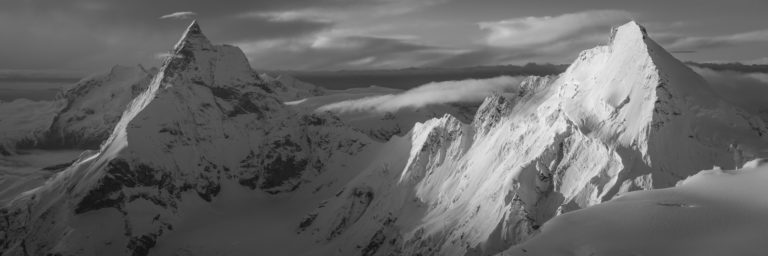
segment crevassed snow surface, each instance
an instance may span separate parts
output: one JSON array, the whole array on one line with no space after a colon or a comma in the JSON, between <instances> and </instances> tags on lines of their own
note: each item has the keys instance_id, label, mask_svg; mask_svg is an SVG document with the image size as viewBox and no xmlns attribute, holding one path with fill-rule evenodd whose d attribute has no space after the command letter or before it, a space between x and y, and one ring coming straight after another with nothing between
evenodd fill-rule
<instances>
[{"instance_id":1,"label":"crevassed snow surface","mask_svg":"<svg viewBox=\"0 0 768 256\"><path fill-rule=\"evenodd\" d=\"M558 216L543 225L540 232L531 239L506 251L503 255L545 255L550 256L569 255L580 256L639 255L711 256L722 255L764 255L768 250L768 245L765 240L768 234L768 198L768 164L753 162L743 169L726 171L719 169L703 171L686 179L673 188L628 193L605 203Z\"/></svg>"}]
</instances>

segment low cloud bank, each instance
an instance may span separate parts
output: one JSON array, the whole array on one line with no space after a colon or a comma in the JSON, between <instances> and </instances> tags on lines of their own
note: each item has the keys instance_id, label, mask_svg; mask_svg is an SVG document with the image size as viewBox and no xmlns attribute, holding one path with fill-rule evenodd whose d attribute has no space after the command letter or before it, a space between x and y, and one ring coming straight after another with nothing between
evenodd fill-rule
<instances>
[{"instance_id":1,"label":"low cloud bank","mask_svg":"<svg viewBox=\"0 0 768 256\"><path fill-rule=\"evenodd\" d=\"M456 81L436 82L426 84L398 94L390 94L359 99L343 101L326 105L316 109L321 112L328 111L340 113L351 112L365 112L369 111L382 112L393 112L403 108L420 108L428 105L454 103L463 103L482 102L486 97L501 93L503 94L516 93L523 78L519 77L502 76L500 77L485 79L472 79Z\"/></svg>"},{"instance_id":2,"label":"low cloud bank","mask_svg":"<svg viewBox=\"0 0 768 256\"><path fill-rule=\"evenodd\" d=\"M711 85L713 89L731 103L752 112L765 112L762 114L768 116L768 100L765 99L768 94L768 73L744 73L733 71L716 71L711 69L696 67L690 67L696 72L702 76Z\"/></svg>"}]
</instances>

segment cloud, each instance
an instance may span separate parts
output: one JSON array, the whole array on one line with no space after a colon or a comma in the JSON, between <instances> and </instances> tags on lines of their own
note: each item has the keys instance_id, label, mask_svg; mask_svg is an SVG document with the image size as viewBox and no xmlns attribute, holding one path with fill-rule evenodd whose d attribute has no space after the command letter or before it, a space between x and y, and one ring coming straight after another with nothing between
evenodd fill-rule
<instances>
[{"instance_id":1,"label":"cloud","mask_svg":"<svg viewBox=\"0 0 768 256\"><path fill-rule=\"evenodd\" d=\"M331 33L323 33L303 38L296 38L260 41L240 44L241 47L251 60L254 67L258 69L319 69L328 70L373 68L378 69L423 66L436 59L446 58L455 54L455 50L417 43L408 39L358 35L338 35Z\"/></svg>"},{"instance_id":2,"label":"cloud","mask_svg":"<svg viewBox=\"0 0 768 256\"><path fill-rule=\"evenodd\" d=\"M155 53L167 51L176 41L188 23L177 18L189 17L189 11L168 14L168 10L178 10L179 5L188 10L198 10L204 18L201 22L204 31L213 42L238 45L264 45L274 42L297 42L340 26L336 21L348 19L316 19L302 10L317 10L316 17L332 17L337 14L353 14L355 19L367 19L411 11L438 3L444 0L359 0L354 1L324 0L233 0L223 4L212 1L169 0L165 1L126 1L110 0L96 1L86 0L71 2L34 0L30 1L0 1L0 30L6 35L3 39L3 46L14 51L0 51L0 69L76 69L89 73L117 63L130 64L159 65ZM288 67L304 65L305 60L295 57L293 63L284 65ZM244 17L238 15L255 12L272 13L268 15ZM347 24L345 28L360 28L354 24ZM56 47L51 47L50 42L57 42Z\"/></svg>"},{"instance_id":3,"label":"cloud","mask_svg":"<svg viewBox=\"0 0 768 256\"><path fill-rule=\"evenodd\" d=\"M751 112L761 114L768 118L768 101L765 100L765 96L768 95L768 73L745 73L734 71L716 71L711 69L696 67L690 67L707 81L714 91L723 97L728 102Z\"/></svg>"},{"instance_id":4,"label":"cloud","mask_svg":"<svg viewBox=\"0 0 768 256\"><path fill-rule=\"evenodd\" d=\"M758 30L746 32L727 35L711 36L684 36L676 34L668 34L670 33L655 35L653 36L663 45L670 49L704 49L728 47L751 43L768 43L768 29L764 30Z\"/></svg>"},{"instance_id":5,"label":"cloud","mask_svg":"<svg viewBox=\"0 0 768 256\"><path fill-rule=\"evenodd\" d=\"M186 12L176 12L164 15L159 18L161 19L191 19L196 17L198 15L194 12L184 11Z\"/></svg>"},{"instance_id":6,"label":"cloud","mask_svg":"<svg viewBox=\"0 0 768 256\"><path fill-rule=\"evenodd\" d=\"M503 94L516 93L523 78L517 77L502 76L500 77L485 79L472 79L457 81L436 82L423 85L398 94L392 94L362 98L334 103L320 107L317 111L328 111L340 113L353 112L364 112L373 111L382 113L387 112L393 112L403 108L420 108L425 106L437 104L481 102L487 97L497 94Z\"/></svg>"},{"instance_id":7,"label":"cloud","mask_svg":"<svg viewBox=\"0 0 768 256\"><path fill-rule=\"evenodd\" d=\"M597 44L607 41L612 27L622 24L630 19L631 14L625 11L615 10L595 10L549 17L531 17L479 23L478 28L485 33L484 41L480 44L457 48L419 43L417 37L384 37L339 33L335 33L336 29L316 34L309 38L278 43L258 42L245 46L247 54L254 60L271 59L272 68L315 69L403 68L408 67L459 67L536 62L564 63L575 57L581 50L593 47ZM260 17L266 17L272 20L318 19L315 14L301 13L262 13ZM253 63L258 67L264 67L259 63Z\"/></svg>"},{"instance_id":8,"label":"cloud","mask_svg":"<svg viewBox=\"0 0 768 256\"><path fill-rule=\"evenodd\" d=\"M527 17L478 23L478 27L483 33L481 44L446 58L433 60L428 66L443 67L461 67L502 64L518 64L530 62L542 62L563 63L568 62L577 55L579 51L590 48L607 41L612 27L618 26L631 20L632 14L626 11L618 10L591 10L582 12L564 14L555 16Z\"/></svg>"},{"instance_id":9,"label":"cloud","mask_svg":"<svg viewBox=\"0 0 768 256\"><path fill-rule=\"evenodd\" d=\"M448 1L448 0L371 0L346 1L316 1L325 3L321 4L311 5L301 8L295 8L266 11L262 9L241 13L236 16L243 18L252 17L267 17L274 20L293 20L298 19L305 20L328 21L340 22L346 20L350 20L362 18L372 18L403 14ZM346 5L339 6L340 2Z\"/></svg>"},{"instance_id":10,"label":"cloud","mask_svg":"<svg viewBox=\"0 0 768 256\"><path fill-rule=\"evenodd\" d=\"M761 58L755 59L740 61L740 62L744 64L751 65L768 65L768 57L765 57Z\"/></svg>"},{"instance_id":11,"label":"cloud","mask_svg":"<svg viewBox=\"0 0 768 256\"><path fill-rule=\"evenodd\" d=\"M619 10L593 10L583 12L563 14L558 16L530 17L479 23L479 28L485 32L485 43L490 46L508 48L521 48L540 47L554 44L564 41L590 41L595 38L595 34L607 38L610 28L628 22L632 17L631 13Z\"/></svg>"},{"instance_id":12,"label":"cloud","mask_svg":"<svg viewBox=\"0 0 768 256\"><path fill-rule=\"evenodd\" d=\"M328 13L320 11L310 9L308 10L294 10L284 11L262 12L251 12L238 15L237 17L242 18L264 18L270 21L277 22L281 22L300 21L304 20L308 21L325 22L333 22L333 18L329 17Z\"/></svg>"}]
</instances>

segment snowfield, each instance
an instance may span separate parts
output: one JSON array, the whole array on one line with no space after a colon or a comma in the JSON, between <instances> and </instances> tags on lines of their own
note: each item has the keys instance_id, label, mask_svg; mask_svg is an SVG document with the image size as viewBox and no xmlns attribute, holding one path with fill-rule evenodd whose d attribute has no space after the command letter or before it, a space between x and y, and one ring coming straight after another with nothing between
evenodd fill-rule
<instances>
[{"instance_id":1,"label":"snowfield","mask_svg":"<svg viewBox=\"0 0 768 256\"><path fill-rule=\"evenodd\" d=\"M632 192L598 205L558 216L543 225L539 233L529 240L506 251L501 255L579 255L676 255L680 256L751 255L763 255L768 249L765 239L768 235L768 186L768 162L754 161L737 170L725 170L717 169L702 171L684 180L676 187L656 190Z\"/></svg>"}]
</instances>

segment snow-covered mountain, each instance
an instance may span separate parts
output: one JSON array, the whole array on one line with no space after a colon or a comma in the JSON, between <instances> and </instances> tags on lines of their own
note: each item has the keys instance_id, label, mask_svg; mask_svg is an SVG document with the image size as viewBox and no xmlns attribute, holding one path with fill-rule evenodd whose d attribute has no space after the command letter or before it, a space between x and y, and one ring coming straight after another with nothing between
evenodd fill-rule
<instances>
[{"instance_id":1,"label":"snow-covered mountain","mask_svg":"<svg viewBox=\"0 0 768 256\"><path fill-rule=\"evenodd\" d=\"M290 76L284 74L280 74L272 76L262 72L259 77L266 82L270 84L269 88L270 92L276 94L282 101L293 101L315 96L325 95L326 91L325 89L309 83L304 82Z\"/></svg>"},{"instance_id":2,"label":"snow-covered mountain","mask_svg":"<svg viewBox=\"0 0 768 256\"><path fill-rule=\"evenodd\" d=\"M197 23L192 23L147 88L130 103L108 139L99 150L84 155L70 167L54 175L45 185L24 193L2 210L4 231L0 246L7 255L47 254L70 255L146 255L162 235L172 231L180 218L211 202L215 198L233 191L267 194L277 194L295 190L308 180L334 166L335 159L350 159L370 142L366 136L341 126L337 120L321 115L304 115L291 111L270 91L269 84L252 71L244 54L237 47L212 45L201 32Z\"/></svg>"},{"instance_id":3,"label":"snow-covered mountain","mask_svg":"<svg viewBox=\"0 0 768 256\"><path fill-rule=\"evenodd\" d=\"M6 103L0 103L0 111L4 117L0 122L0 153L11 154L18 148L67 148L92 149L97 148L111 133L115 125L120 118L128 103L140 93L146 89L156 70L148 70L140 66L115 66L107 73L93 75L63 89L53 101L43 101L35 102L22 99Z\"/></svg>"},{"instance_id":4,"label":"snow-covered mountain","mask_svg":"<svg viewBox=\"0 0 768 256\"><path fill-rule=\"evenodd\" d=\"M761 119L723 101L702 79L649 38L643 27L633 22L614 29L609 44L584 51L565 73L557 77L531 77L523 82L517 95L487 97L470 122L448 114L419 123L385 142L373 140L364 125L375 127L398 122L362 120L360 124L346 123L352 118L308 111L344 95L304 86L283 90L279 86L293 85L292 79L269 78L252 71L244 54L237 47L211 44L194 21L149 83L127 106L107 139L97 151L88 151L69 167L57 173L39 187L20 194L0 209L0 246L3 255L252 255L256 253L275 255L486 255L499 253L538 235L543 224L559 215L596 205L633 191L671 187L692 174L717 166L728 169L738 168L751 159L768 155L768 129ZM60 127L81 131L89 127L63 123Z\"/></svg>"},{"instance_id":5,"label":"snow-covered mountain","mask_svg":"<svg viewBox=\"0 0 768 256\"><path fill-rule=\"evenodd\" d=\"M731 169L743 165L747 160L768 154L768 129L760 119L726 103L706 85L704 80L650 39L642 26L631 22L614 30L609 44L582 52L566 72L553 81L541 78L529 80L521 97L509 99L497 97L487 99L470 125L448 116L418 124L404 137L389 142L396 152L411 152L391 155L392 160L366 169L336 197L324 203L303 222L300 230L343 254L371 254L482 255L497 253L534 235L541 225L556 215L594 205L630 191L670 187L696 172L718 166Z\"/></svg>"},{"instance_id":6,"label":"snow-covered mountain","mask_svg":"<svg viewBox=\"0 0 768 256\"><path fill-rule=\"evenodd\" d=\"M67 102L64 108L57 116L50 128L49 133L45 139L46 146L53 147L82 148L97 148L111 133L115 125L119 120L128 103L146 89L157 70L148 70L141 66L114 66L107 74L95 75L84 79L76 84L64 88L56 98Z\"/></svg>"}]
</instances>

